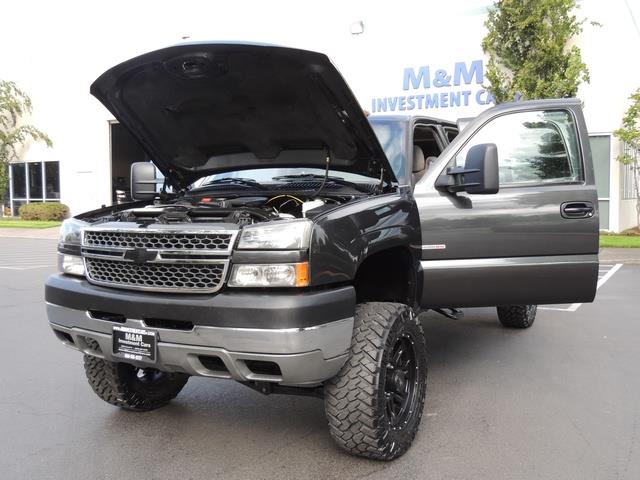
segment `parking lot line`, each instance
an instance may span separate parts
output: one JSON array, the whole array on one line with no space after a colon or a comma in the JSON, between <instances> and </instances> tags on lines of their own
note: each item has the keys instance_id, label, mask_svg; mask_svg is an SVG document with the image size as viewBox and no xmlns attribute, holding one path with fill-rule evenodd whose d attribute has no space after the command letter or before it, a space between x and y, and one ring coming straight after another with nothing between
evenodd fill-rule
<instances>
[{"instance_id":1,"label":"parking lot line","mask_svg":"<svg viewBox=\"0 0 640 480\"><path fill-rule=\"evenodd\" d=\"M606 283L624 264L619 263L612 265L600 265L599 268L598 280L596 288L596 291ZM556 305L540 306L539 309L543 310L547 310L571 312L575 312L583 303L575 303L570 305L567 307Z\"/></svg>"},{"instance_id":2,"label":"parking lot line","mask_svg":"<svg viewBox=\"0 0 640 480\"><path fill-rule=\"evenodd\" d=\"M55 242L50 240L14 238L4 237L0 239L0 270L14 271L29 270L43 268L53 268L57 263Z\"/></svg>"},{"instance_id":3,"label":"parking lot line","mask_svg":"<svg viewBox=\"0 0 640 480\"><path fill-rule=\"evenodd\" d=\"M597 289L598 289L608 281L623 265L623 264L618 263L620 264L615 264L613 267L608 270L603 277L599 278L597 285Z\"/></svg>"},{"instance_id":4,"label":"parking lot line","mask_svg":"<svg viewBox=\"0 0 640 480\"><path fill-rule=\"evenodd\" d=\"M25 270L41 268L49 268L55 266L54 264L40 264L36 265L32 265L12 266L0 266L0 270Z\"/></svg>"}]
</instances>

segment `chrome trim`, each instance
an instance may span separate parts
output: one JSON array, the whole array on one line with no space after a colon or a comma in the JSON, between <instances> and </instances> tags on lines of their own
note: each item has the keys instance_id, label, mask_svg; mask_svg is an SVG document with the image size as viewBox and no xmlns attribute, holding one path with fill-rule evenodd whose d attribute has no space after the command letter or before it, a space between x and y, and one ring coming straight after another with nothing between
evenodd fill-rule
<instances>
[{"instance_id":1,"label":"chrome trim","mask_svg":"<svg viewBox=\"0 0 640 480\"><path fill-rule=\"evenodd\" d=\"M183 251L155 249L147 248L146 250L150 252L156 252L156 258L143 262L151 264L155 263L168 264L174 263L185 264L212 263L212 264L219 263L227 258L220 253L206 255L208 254L200 252L193 252L189 254L192 256L199 255L211 258L164 258L162 254L174 254L176 255L184 253ZM118 249L118 251L112 250L115 254L111 255L107 254L89 253L83 247L81 251L83 258L91 258L111 260L130 263L135 263L135 261L124 257L126 251L134 249L126 248ZM97 250L101 249L98 246ZM188 257L189 255L184 256Z\"/></svg>"},{"instance_id":2,"label":"chrome trim","mask_svg":"<svg viewBox=\"0 0 640 480\"><path fill-rule=\"evenodd\" d=\"M125 326L158 332L158 350L157 363L152 364L157 368L168 371L178 371L203 377L231 378L242 381L268 381L291 385L316 385L336 375L348 357L354 321L353 316L326 324L304 328L264 329L260 328L236 328L197 326L189 331L147 327L143 320L127 319L124 324L91 318L85 310L72 309L47 302L46 307L50 326L53 330L68 333L73 339L73 344L60 338L63 344L71 348L112 361L124 361L112 353L112 326ZM252 373L246 366L245 360L260 360L274 362L281 368L282 376ZM198 355L218 356L223 362L228 371L216 371L205 368ZM101 353L93 349L87 338L97 341L101 348ZM146 361L126 361L135 365L150 366Z\"/></svg>"},{"instance_id":3,"label":"chrome trim","mask_svg":"<svg viewBox=\"0 0 640 480\"><path fill-rule=\"evenodd\" d=\"M344 354L349 350L354 321L354 317L347 317L324 324L298 328L280 328L274 329L254 327L227 327L194 325L193 330L179 330L148 326L143 320L127 318L123 324L92 317L89 311L69 308L49 302L45 302L49 321L54 324L70 327L75 327L107 334L111 333L111 327L117 325L150 330L158 332L160 342L203 346L220 347L230 350L255 353L286 354L305 352L320 349L326 359Z\"/></svg>"},{"instance_id":4,"label":"chrome trim","mask_svg":"<svg viewBox=\"0 0 640 480\"><path fill-rule=\"evenodd\" d=\"M220 249L210 250L209 253L224 254L229 254L232 252L240 230L221 229L219 230L212 228L212 224L202 224L201 228L194 228L191 225L188 229L176 228L166 228L150 227L142 229L138 228L106 227L86 227L81 230L81 247L109 250L133 250L125 247L104 247L85 244L85 232L91 232L97 233L106 232L110 232L136 234L152 233L165 234L196 234L229 235L229 246L225 249ZM197 251L181 249L154 249L159 251L180 253L193 252L189 254L201 254L206 251L197 250ZM167 227L173 227L185 224L174 224ZM155 250L150 248L147 250Z\"/></svg>"},{"instance_id":5,"label":"chrome trim","mask_svg":"<svg viewBox=\"0 0 640 480\"><path fill-rule=\"evenodd\" d=\"M152 287L114 283L98 281L92 278L89 273L86 262L87 259L83 257L86 278L91 283L95 285L128 290L135 290L151 292L178 293L214 293L218 291L223 287L227 280L227 276L229 269L229 260L217 260L217 263L223 264L223 270L221 274L221 280L215 288L211 289L206 288L204 289L180 287L173 288L169 287ZM196 263L195 261L183 262L160 262L163 263L179 263L187 265ZM213 264L214 262L207 261L202 263ZM148 262L151 263L159 263L157 262Z\"/></svg>"},{"instance_id":6,"label":"chrome trim","mask_svg":"<svg viewBox=\"0 0 640 480\"><path fill-rule=\"evenodd\" d=\"M422 260L420 263L423 270L445 269L451 269L462 268L466 269L475 268L483 268L520 267L547 265L556 265L597 262L597 254L585 254L583 255L567 255L545 256L519 257L500 257L494 258L462 259Z\"/></svg>"},{"instance_id":7,"label":"chrome trim","mask_svg":"<svg viewBox=\"0 0 640 480\"><path fill-rule=\"evenodd\" d=\"M96 285L127 290L134 290L152 292L179 293L214 293L220 290L226 282L229 271L229 259L241 230L224 228L212 224L190 225L186 229L184 224L173 224L165 226L157 225L148 227L143 229L131 223L129 227L104 225L99 227L84 227L81 232L81 252L85 268L86 277L89 282ZM208 265L223 265L221 280L215 288L207 288L203 289L182 287L152 287L106 282L93 279L90 275L87 266L87 259L110 260L116 262L123 262L135 264L135 260L125 258L126 251L135 251L135 248L123 247L108 247L85 244L85 233L111 233L134 234L142 235L146 234L183 235L195 234L202 235L229 235L229 245L224 249L203 249L193 250L169 248L144 248L149 252L156 252L155 258L146 261L141 264ZM164 255L178 255L184 258L165 258ZM189 258L197 256L207 258Z\"/></svg>"}]
</instances>

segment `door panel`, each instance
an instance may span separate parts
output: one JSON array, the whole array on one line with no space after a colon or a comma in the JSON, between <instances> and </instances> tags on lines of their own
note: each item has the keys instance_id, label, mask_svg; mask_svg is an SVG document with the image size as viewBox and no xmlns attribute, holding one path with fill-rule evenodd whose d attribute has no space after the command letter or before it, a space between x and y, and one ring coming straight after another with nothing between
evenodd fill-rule
<instances>
[{"instance_id":1,"label":"door panel","mask_svg":"<svg viewBox=\"0 0 640 480\"><path fill-rule=\"evenodd\" d=\"M592 301L593 277L598 275L598 259L592 255L558 256L518 257L452 260L435 260L422 262L424 278L429 280L428 288L424 290L423 305L435 306L475 307L508 304L546 304L567 303L567 298L572 298L571 303Z\"/></svg>"},{"instance_id":2,"label":"door panel","mask_svg":"<svg viewBox=\"0 0 640 480\"><path fill-rule=\"evenodd\" d=\"M425 307L448 306L485 306L511 304L567 303L592 301L597 281L598 223L597 200L587 134L579 102L570 100L525 102L496 107L486 112L468 126L443 153L431 172L416 185L415 196L421 217L423 286L422 302ZM447 166L464 165L466 150L480 143L495 143L498 148L500 172L500 192L491 195L455 194L437 190L432 186ZM590 205L594 211L585 212Z\"/></svg>"}]
</instances>

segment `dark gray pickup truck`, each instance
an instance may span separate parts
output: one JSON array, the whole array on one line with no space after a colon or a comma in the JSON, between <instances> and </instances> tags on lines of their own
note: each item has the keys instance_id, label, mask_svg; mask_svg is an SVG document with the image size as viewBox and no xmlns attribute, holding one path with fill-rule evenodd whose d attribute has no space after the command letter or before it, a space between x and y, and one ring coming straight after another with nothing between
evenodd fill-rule
<instances>
[{"instance_id":1,"label":"dark gray pickup truck","mask_svg":"<svg viewBox=\"0 0 640 480\"><path fill-rule=\"evenodd\" d=\"M492 107L459 131L455 123L424 117L366 117L346 83L325 55L308 51L253 44L192 43L151 52L113 67L97 79L90 90L138 140L153 162L132 165L132 195L135 201L78 215L62 224L59 248L60 273L47 279L45 295L50 326L62 343L83 352L87 377L97 396L114 405L139 412L159 408L178 395L191 375L235 380L261 392L310 395L323 398L331 434L340 447L353 454L389 461L408 450L419 426L426 394L427 350L418 312L431 309L455 318L461 307L496 306L498 319L505 327L528 328L534 321L537 304L593 301L598 271L598 211L591 157L580 101L573 99L522 102ZM165 180L155 179L158 168Z\"/></svg>"}]
</instances>

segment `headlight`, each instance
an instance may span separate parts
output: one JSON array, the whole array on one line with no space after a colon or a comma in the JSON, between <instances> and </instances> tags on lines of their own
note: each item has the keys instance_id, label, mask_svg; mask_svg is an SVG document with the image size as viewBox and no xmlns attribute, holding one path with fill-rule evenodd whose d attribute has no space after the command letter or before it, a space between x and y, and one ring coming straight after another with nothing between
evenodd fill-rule
<instances>
[{"instance_id":1,"label":"headlight","mask_svg":"<svg viewBox=\"0 0 640 480\"><path fill-rule=\"evenodd\" d=\"M304 287L309 285L308 264L306 261L301 263L287 264L250 265L238 264L234 265L229 282L229 287Z\"/></svg>"},{"instance_id":2,"label":"headlight","mask_svg":"<svg viewBox=\"0 0 640 480\"><path fill-rule=\"evenodd\" d=\"M59 247L72 246L79 246L81 243L81 238L82 228L89 225L88 223L73 218L64 220L60 228L59 235Z\"/></svg>"},{"instance_id":3,"label":"headlight","mask_svg":"<svg viewBox=\"0 0 640 480\"><path fill-rule=\"evenodd\" d=\"M298 250L308 248L312 222L306 219L298 219L300 220L282 221L278 221L266 224L260 224L243 227L238 246L238 249L260 250L263 249L279 249Z\"/></svg>"},{"instance_id":4,"label":"headlight","mask_svg":"<svg viewBox=\"0 0 640 480\"><path fill-rule=\"evenodd\" d=\"M64 221L60 227L58 247L58 263L59 271L66 274L84 276L84 264L81 255L81 238L82 228L88 225L88 223L72 218Z\"/></svg>"}]
</instances>

